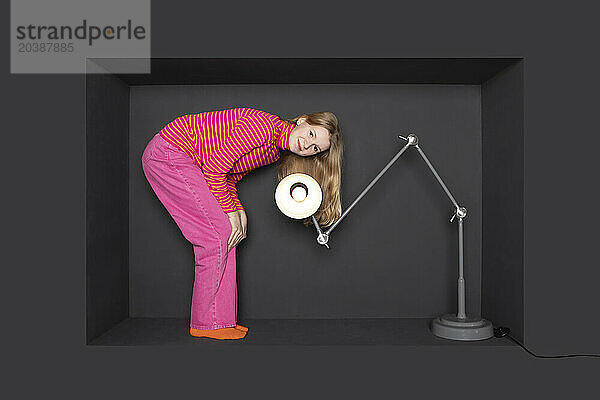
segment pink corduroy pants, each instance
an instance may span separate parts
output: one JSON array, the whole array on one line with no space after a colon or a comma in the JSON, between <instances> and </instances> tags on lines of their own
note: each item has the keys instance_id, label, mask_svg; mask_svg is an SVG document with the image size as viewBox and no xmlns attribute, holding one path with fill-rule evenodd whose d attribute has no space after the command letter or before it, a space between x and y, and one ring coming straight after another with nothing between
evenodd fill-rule
<instances>
[{"instance_id":1,"label":"pink corduroy pants","mask_svg":"<svg viewBox=\"0 0 600 400\"><path fill-rule=\"evenodd\" d=\"M237 313L236 247L227 252L227 242L232 230L229 219L208 187L201 169L186 153L164 140L160 135L156 134L147 145L142 156L142 165L145 176L156 195L175 221L185 238L193 245L195 262L195 277L192 296L190 327L205 330L236 326Z\"/></svg>"}]
</instances>

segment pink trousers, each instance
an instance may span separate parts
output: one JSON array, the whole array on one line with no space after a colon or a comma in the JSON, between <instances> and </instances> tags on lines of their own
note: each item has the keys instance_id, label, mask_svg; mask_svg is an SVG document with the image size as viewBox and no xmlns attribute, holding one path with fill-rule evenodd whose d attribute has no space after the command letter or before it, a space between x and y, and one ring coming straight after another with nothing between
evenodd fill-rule
<instances>
[{"instance_id":1,"label":"pink trousers","mask_svg":"<svg viewBox=\"0 0 600 400\"><path fill-rule=\"evenodd\" d=\"M147 145L142 157L142 165L145 176L158 198L178 225L184 237L193 245L195 260L195 278L192 295L190 327L197 329L215 329L235 326L237 313L236 258L236 247L227 252L227 242L232 230L229 219L208 187L201 169L188 155L156 134Z\"/></svg>"}]
</instances>

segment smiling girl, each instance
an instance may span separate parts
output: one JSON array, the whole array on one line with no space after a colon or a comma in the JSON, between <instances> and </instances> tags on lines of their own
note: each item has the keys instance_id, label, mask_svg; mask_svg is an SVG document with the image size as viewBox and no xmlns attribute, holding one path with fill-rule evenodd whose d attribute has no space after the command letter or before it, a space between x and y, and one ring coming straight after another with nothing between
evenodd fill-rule
<instances>
[{"instance_id":1,"label":"smiling girl","mask_svg":"<svg viewBox=\"0 0 600 400\"><path fill-rule=\"evenodd\" d=\"M297 172L309 174L322 186L323 198L321 206L314 215L319 224L325 227L332 224L341 214L341 169L343 150L342 136L336 116L330 112L303 114L287 121L265 111L251 108L234 108L180 116L169 123L149 141L142 156L142 165L145 176L159 199L176 222L185 238L193 245L195 258L195 277L192 297L190 331L191 336L219 339L242 339L249 329L237 324L236 247L247 235L247 215L237 195L236 184L249 172L259 167L278 161L278 180ZM308 226L312 219L306 218L303 223Z\"/></svg>"}]
</instances>

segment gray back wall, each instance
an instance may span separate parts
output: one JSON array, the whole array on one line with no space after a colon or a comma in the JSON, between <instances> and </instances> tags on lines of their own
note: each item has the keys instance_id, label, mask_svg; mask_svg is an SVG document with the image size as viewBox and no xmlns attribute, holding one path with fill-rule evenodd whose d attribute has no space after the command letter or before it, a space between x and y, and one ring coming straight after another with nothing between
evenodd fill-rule
<instances>
[{"instance_id":1,"label":"gray back wall","mask_svg":"<svg viewBox=\"0 0 600 400\"><path fill-rule=\"evenodd\" d=\"M465 268L467 291L467 312L472 315L480 314L481 240L481 123L480 85L370 85L366 84L270 85L214 86L131 86L130 125L130 312L131 317L188 317L193 278L194 259L192 246L184 237L145 179L141 166L141 155L147 142L165 125L179 115L237 107L253 107L284 117L317 111L333 111L340 120L346 146L342 183L342 208L346 208L405 143L396 136L413 131L419 135L422 147L458 201L468 209L465 225ZM239 308L239 318L431 317L456 310L457 246L457 226L449 223L452 206L428 169L413 148L406 152L359 203L332 234L329 251L316 244L314 230L280 214L273 200L277 180L275 163L255 170L238 183L239 197L248 214L248 237L237 248Z\"/></svg>"}]
</instances>

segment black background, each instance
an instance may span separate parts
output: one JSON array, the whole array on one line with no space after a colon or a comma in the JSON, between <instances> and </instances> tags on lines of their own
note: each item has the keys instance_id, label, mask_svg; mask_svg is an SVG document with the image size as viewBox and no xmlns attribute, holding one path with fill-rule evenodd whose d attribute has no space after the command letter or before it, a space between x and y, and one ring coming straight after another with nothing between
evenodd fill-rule
<instances>
[{"instance_id":1,"label":"black background","mask_svg":"<svg viewBox=\"0 0 600 400\"><path fill-rule=\"evenodd\" d=\"M299 348L210 346L145 348L91 348L85 346L84 263L85 204L84 189L84 77L80 75L9 75L10 65L6 56L2 73L4 131L2 149L5 240L2 287L3 323L2 334L13 388L24 395L30 391L76 393L92 397L120 396L148 397L178 394L195 395L244 395L249 382L260 384L264 392L285 396L292 391L312 396L339 395L341 390L364 396L387 394L402 396L412 392L426 394L476 387L492 397L528 389L561 397L585 390L598 370L598 360L535 360L515 347L497 349L418 347ZM152 57L525 57L525 343L538 353L600 352L598 339L598 216L596 183L598 62L596 13L578 3L559 5L513 2L422 2L393 8L374 2L353 7L319 3L220 5L171 0L152 2ZM10 12L6 1L2 12L8 32ZM9 35L2 37L6 55L9 48Z\"/></svg>"}]
</instances>

